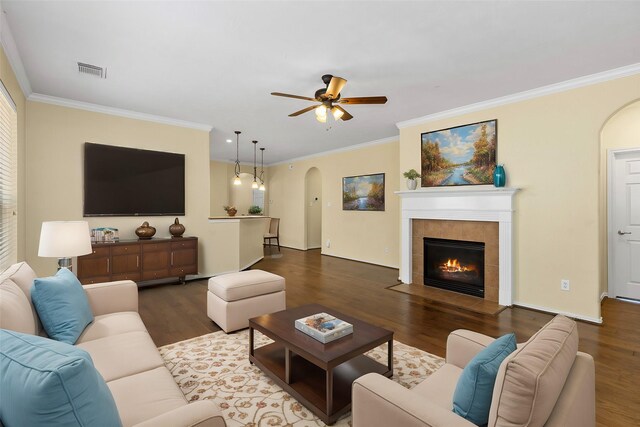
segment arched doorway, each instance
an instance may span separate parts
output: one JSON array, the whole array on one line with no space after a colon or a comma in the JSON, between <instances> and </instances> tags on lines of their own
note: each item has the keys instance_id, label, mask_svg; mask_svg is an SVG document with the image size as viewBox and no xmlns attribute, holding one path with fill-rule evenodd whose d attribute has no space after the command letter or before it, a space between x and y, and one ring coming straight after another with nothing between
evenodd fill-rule
<instances>
[{"instance_id":1,"label":"arched doorway","mask_svg":"<svg viewBox=\"0 0 640 427\"><path fill-rule=\"evenodd\" d=\"M622 297L640 299L640 271L636 268L637 260L640 255L640 226L637 225L640 220L640 136L640 101L635 101L619 110L608 119L602 129L601 137L601 194L606 195L602 204L601 217L606 218L602 223L602 240L606 249L602 252L605 260L607 276L602 278L601 292L612 297Z\"/></svg>"},{"instance_id":2,"label":"arched doorway","mask_svg":"<svg viewBox=\"0 0 640 427\"><path fill-rule=\"evenodd\" d=\"M311 167L307 172L305 176L305 226L306 230L305 237L305 245L306 249L314 249L322 247L322 184L320 170L315 167Z\"/></svg>"}]
</instances>

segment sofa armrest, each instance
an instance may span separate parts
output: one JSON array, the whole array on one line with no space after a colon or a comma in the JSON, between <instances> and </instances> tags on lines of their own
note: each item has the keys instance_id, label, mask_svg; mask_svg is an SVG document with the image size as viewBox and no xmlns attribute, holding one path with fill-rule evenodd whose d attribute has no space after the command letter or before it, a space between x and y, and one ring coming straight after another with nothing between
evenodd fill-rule
<instances>
[{"instance_id":1,"label":"sofa armrest","mask_svg":"<svg viewBox=\"0 0 640 427\"><path fill-rule=\"evenodd\" d=\"M221 413L213 402L208 400L203 400L190 403L135 425L135 427L226 427L226 423Z\"/></svg>"},{"instance_id":2,"label":"sofa armrest","mask_svg":"<svg viewBox=\"0 0 640 427\"><path fill-rule=\"evenodd\" d=\"M400 426L407 427L476 427L472 423L454 413L451 409L446 409L429 401L423 396L406 388L401 385L378 374L373 373L362 376L354 381L352 392L352 427Z\"/></svg>"},{"instance_id":3,"label":"sofa armrest","mask_svg":"<svg viewBox=\"0 0 640 427\"><path fill-rule=\"evenodd\" d=\"M454 365L462 369L466 366L469 361L479 352L485 348L495 340L494 338L478 333L471 331L459 329L451 332L447 339L446 362Z\"/></svg>"},{"instance_id":4,"label":"sofa armrest","mask_svg":"<svg viewBox=\"0 0 640 427\"><path fill-rule=\"evenodd\" d=\"M128 280L108 282L94 284L83 286L86 293L94 316L127 311L138 311L138 289L135 282Z\"/></svg>"}]
</instances>

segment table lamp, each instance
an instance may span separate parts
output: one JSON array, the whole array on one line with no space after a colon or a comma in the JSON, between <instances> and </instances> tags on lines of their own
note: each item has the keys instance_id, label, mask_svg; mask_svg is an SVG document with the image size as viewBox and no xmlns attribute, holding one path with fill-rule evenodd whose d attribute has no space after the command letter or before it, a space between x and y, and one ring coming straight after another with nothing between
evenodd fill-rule
<instances>
[{"instance_id":1,"label":"table lamp","mask_svg":"<svg viewBox=\"0 0 640 427\"><path fill-rule=\"evenodd\" d=\"M72 269L72 263L71 258L77 256L85 255L92 252L90 233L87 221L46 221L42 223L38 256L43 257L54 257L58 258L58 269L65 268Z\"/></svg>"}]
</instances>

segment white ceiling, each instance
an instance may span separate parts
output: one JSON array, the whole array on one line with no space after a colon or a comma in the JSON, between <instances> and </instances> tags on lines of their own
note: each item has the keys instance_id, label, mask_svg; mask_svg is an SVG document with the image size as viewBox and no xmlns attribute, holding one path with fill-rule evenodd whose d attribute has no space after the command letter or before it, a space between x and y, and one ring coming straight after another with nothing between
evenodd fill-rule
<instances>
[{"instance_id":1,"label":"white ceiling","mask_svg":"<svg viewBox=\"0 0 640 427\"><path fill-rule=\"evenodd\" d=\"M438 1L198 1L29 1L3 0L2 5L32 88L36 93L205 124L215 127L211 135L211 158L232 161L235 157L234 129L241 130L241 161L253 162L252 138L267 148L264 162L271 163L398 135L395 123L465 105L640 62L640 2L547 2L495 1L456 2ZM390 101L385 105L358 105L345 107L355 118L348 122L317 123L313 112L292 119L286 115L310 105L307 101L273 97L272 90L311 97L323 85L319 77L327 72L349 80L342 92L344 97L386 95ZM104 80L78 74L76 61L108 67L108 78Z\"/></svg>"}]
</instances>

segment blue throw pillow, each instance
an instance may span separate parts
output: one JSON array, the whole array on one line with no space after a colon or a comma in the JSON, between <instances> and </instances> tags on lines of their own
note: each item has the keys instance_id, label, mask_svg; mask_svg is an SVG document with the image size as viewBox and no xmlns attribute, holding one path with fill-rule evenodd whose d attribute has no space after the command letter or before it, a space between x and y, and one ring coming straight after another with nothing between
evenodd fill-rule
<instances>
[{"instance_id":1,"label":"blue throw pillow","mask_svg":"<svg viewBox=\"0 0 640 427\"><path fill-rule=\"evenodd\" d=\"M4 425L8 427L17 426L99 426L109 427L122 425L112 394L102 377L96 370L88 353L82 349L60 342L41 337L0 329L0 371L2 375L0 379L0 416Z\"/></svg>"},{"instance_id":2,"label":"blue throw pillow","mask_svg":"<svg viewBox=\"0 0 640 427\"><path fill-rule=\"evenodd\" d=\"M469 421L477 425L484 425L488 423L489 414L494 386L499 368L503 360L516 349L516 341L515 334L511 333L498 338L475 356L465 367L457 383L453 398L453 411Z\"/></svg>"},{"instance_id":3,"label":"blue throw pillow","mask_svg":"<svg viewBox=\"0 0 640 427\"><path fill-rule=\"evenodd\" d=\"M75 275L66 268L61 268L54 277L36 278L31 290L31 298L44 328L50 338L70 344L75 343L87 325L93 321L93 315L85 292Z\"/></svg>"}]
</instances>

